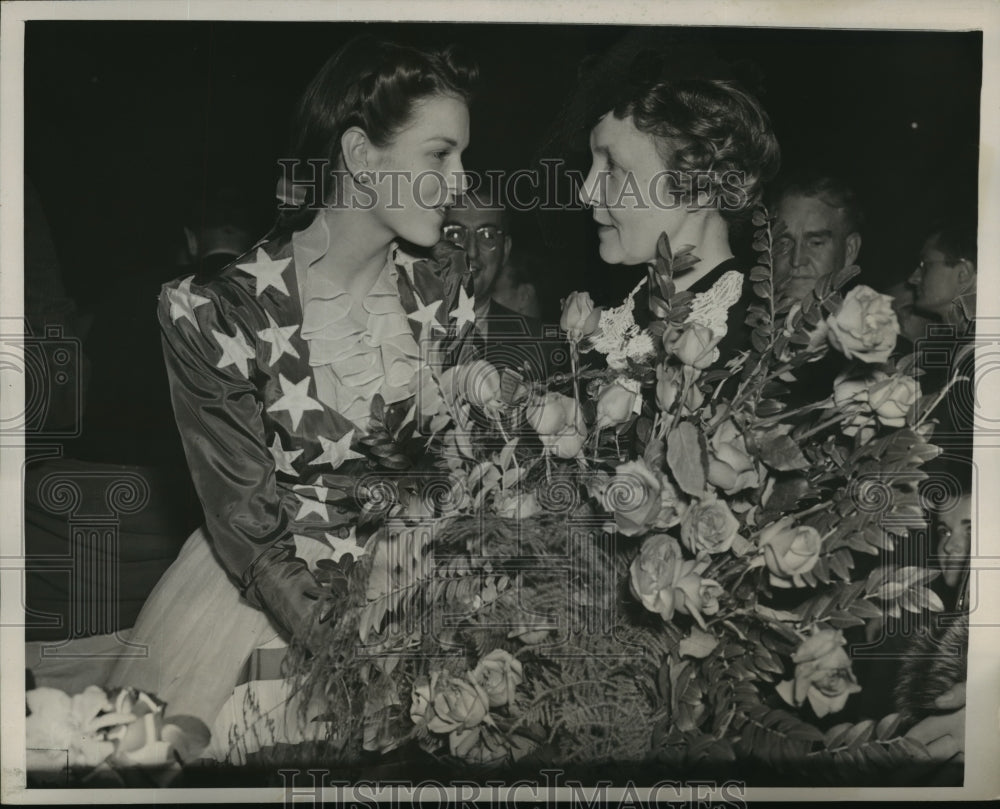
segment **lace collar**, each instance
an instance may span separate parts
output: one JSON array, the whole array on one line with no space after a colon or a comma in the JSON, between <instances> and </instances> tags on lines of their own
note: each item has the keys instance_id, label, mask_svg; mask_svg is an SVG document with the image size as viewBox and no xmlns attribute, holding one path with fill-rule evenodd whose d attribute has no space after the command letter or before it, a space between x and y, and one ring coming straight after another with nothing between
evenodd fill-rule
<instances>
[{"instance_id":1,"label":"lace collar","mask_svg":"<svg viewBox=\"0 0 1000 809\"><path fill-rule=\"evenodd\" d=\"M399 296L396 261L399 257L395 243L389 247L384 267L361 303L354 300L339 278L320 272L316 265L330 250L330 232L325 216L319 214L309 227L293 235L292 244L303 312L301 335L309 346L309 358L317 388L317 396L329 406L360 426L366 427L372 398L379 392L388 404L408 398L408 388L417 366L419 351Z\"/></svg>"},{"instance_id":2,"label":"lace collar","mask_svg":"<svg viewBox=\"0 0 1000 809\"><path fill-rule=\"evenodd\" d=\"M653 351L653 343L648 333L640 328L635 319L635 297L647 282L648 276L643 277L621 305L603 311L599 322L600 334L591 341L594 348L606 355L609 366L613 368L625 368L627 359L639 360ZM728 260L711 272L723 271L706 290L695 292L687 322L698 323L711 329L714 335L720 339L726 335L729 309L737 303L741 297L744 280L744 274L737 269L725 270ZM709 280L710 274L705 276L705 282Z\"/></svg>"}]
</instances>

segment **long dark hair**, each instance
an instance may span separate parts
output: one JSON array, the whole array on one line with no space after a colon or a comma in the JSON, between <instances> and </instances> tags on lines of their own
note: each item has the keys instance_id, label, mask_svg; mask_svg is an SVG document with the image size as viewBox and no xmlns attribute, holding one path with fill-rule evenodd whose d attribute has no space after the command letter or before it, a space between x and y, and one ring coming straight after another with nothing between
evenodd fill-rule
<instances>
[{"instance_id":1,"label":"long dark hair","mask_svg":"<svg viewBox=\"0 0 1000 809\"><path fill-rule=\"evenodd\" d=\"M374 146L386 146L409 123L417 101L436 95L451 95L470 102L478 79L478 66L452 46L437 50L426 49L380 40L365 34L348 42L329 59L308 85L292 117L290 146L283 162L308 175L307 161L311 161L316 171L333 172L341 156L341 137L347 129L355 126L363 129ZM287 200L281 208L275 230L286 234L304 228L313 218L315 207L324 201L315 198L316 185L307 183L305 199Z\"/></svg>"}]
</instances>

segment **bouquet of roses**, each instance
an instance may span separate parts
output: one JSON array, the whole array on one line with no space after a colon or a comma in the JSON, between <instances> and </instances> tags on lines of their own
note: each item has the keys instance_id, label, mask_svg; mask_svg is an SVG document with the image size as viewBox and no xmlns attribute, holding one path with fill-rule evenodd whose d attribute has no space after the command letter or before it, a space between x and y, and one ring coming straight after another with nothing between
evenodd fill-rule
<instances>
[{"instance_id":1,"label":"bouquet of roses","mask_svg":"<svg viewBox=\"0 0 1000 809\"><path fill-rule=\"evenodd\" d=\"M676 291L673 275L698 261L689 248L673 252L664 235L656 264L622 306L600 311L585 292L567 297L561 318L572 373L542 380L474 358L443 369L425 365L416 382L411 431L435 463L421 475L400 476L378 500L382 522L362 560L327 566L323 579L336 594L336 641L309 663L307 680L331 693L335 679L347 694L358 688L364 749L386 751L413 740L426 750L476 763L666 762L682 767L749 757L781 769L890 765L924 754L919 745L900 735L897 717L819 729L863 687L853 672L843 631L892 615L944 608L927 584L936 574L913 566L878 566L858 576L856 558L889 550L923 524L920 465L936 455L928 416L945 392L922 396L911 358L893 358L899 329L888 298L862 285L842 293L857 267L824 276L804 301L789 301L773 289L770 221L757 214L759 264L750 273L755 299L746 310L750 344L731 356L719 356L730 306L740 297L744 278L724 276L707 296ZM800 375L833 362L835 382L815 400L797 386ZM634 298L647 294L651 321L642 327L634 320Z\"/></svg>"}]
</instances>

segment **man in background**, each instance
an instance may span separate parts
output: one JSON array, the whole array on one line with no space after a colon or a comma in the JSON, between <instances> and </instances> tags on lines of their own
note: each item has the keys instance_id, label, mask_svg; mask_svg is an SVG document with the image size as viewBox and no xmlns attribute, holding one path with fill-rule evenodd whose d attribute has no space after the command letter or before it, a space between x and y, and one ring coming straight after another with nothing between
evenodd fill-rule
<instances>
[{"instance_id":1,"label":"man in background","mask_svg":"<svg viewBox=\"0 0 1000 809\"><path fill-rule=\"evenodd\" d=\"M792 177L782 185L772 207L778 221L774 260L775 286L786 295L800 301L814 288L821 276L856 263L861 247L862 214L855 191L843 181L830 175L814 173Z\"/></svg>"},{"instance_id":2,"label":"man in background","mask_svg":"<svg viewBox=\"0 0 1000 809\"><path fill-rule=\"evenodd\" d=\"M508 209L499 194L478 196L474 191L462 196L448 212L443 231L444 240L464 250L473 280L476 314L479 321L519 315L529 321L528 332L540 331L539 325L540 309L534 284L522 281L512 259L513 245Z\"/></svg>"}]
</instances>

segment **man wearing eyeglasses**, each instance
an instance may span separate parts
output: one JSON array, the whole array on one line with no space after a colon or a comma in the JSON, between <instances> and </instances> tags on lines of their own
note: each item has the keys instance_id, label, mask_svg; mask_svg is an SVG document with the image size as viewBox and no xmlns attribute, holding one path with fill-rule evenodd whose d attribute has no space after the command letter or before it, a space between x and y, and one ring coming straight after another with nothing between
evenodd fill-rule
<instances>
[{"instance_id":1,"label":"man wearing eyeglasses","mask_svg":"<svg viewBox=\"0 0 1000 809\"><path fill-rule=\"evenodd\" d=\"M482 335L516 332L527 334L541 334L541 325L537 317L538 307L532 284L516 284L516 273L510 263L512 240L507 209L498 198L483 199L474 192L460 197L448 211L443 229L444 240L465 251L474 290L477 327ZM504 327L498 331L499 321L505 321Z\"/></svg>"},{"instance_id":2,"label":"man wearing eyeglasses","mask_svg":"<svg viewBox=\"0 0 1000 809\"><path fill-rule=\"evenodd\" d=\"M976 267L976 234L972 227L958 225L940 228L925 241L918 266L907 281L914 287L913 308L919 312L930 316L936 321L961 327L966 326L975 319L975 301L977 274Z\"/></svg>"},{"instance_id":3,"label":"man wearing eyeglasses","mask_svg":"<svg viewBox=\"0 0 1000 809\"><path fill-rule=\"evenodd\" d=\"M517 273L510 261L512 243L508 212L500 196L496 194L470 192L459 197L447 213L443 231L443 243L465 251L474 298L476 342L483 350L482 356L498 367L514 372L518 379L539 381L550 379L555 374L568 372L568 351L561 337L545 336L534 287L531 283L516 284Z\"/></svg>"}]
</instances>

